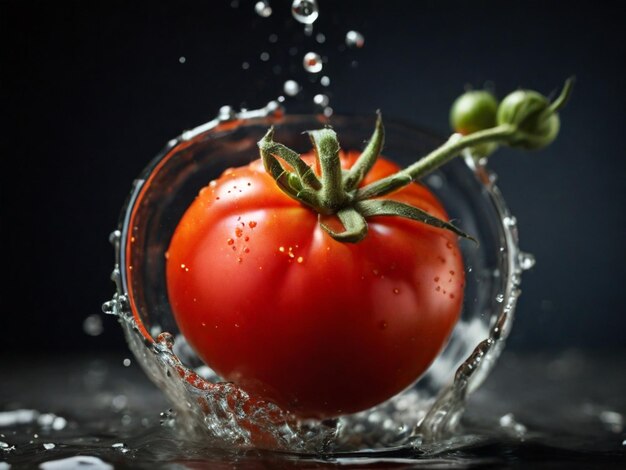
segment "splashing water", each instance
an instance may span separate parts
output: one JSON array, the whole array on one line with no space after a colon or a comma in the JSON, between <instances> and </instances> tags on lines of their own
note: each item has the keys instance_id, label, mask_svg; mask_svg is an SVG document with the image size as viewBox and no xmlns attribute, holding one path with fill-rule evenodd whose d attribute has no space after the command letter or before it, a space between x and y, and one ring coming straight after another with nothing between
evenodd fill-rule
<instances>
[{"instance_id":1,"label":"splashing water","mask_svg":"<svg viewBox=\"0 0 626 470\"><path fill-rule=\"evenodd\" d=\"M162 285L158 277L150 280L159 270L151 267L147 279L138 281L138 273L144 272L139 261L130 262L128 257L155 250L146 244L146 220L178 220L161 213L169 206L161 198L158 187L168 187L168 193L183 190L169 183L147 186L144 179L137 181L130 199L124 226L110 238L116 248L118 264L112 276L119 290L104 309L117 315L137 362L164 392L176 409L174 422L177 430L192 439L198 438L217 446L231 448L263 448L300 453L312 452L325 454L330 452L388 448L396 446L422 447L429 442L440 442L453 434L465 405L466 396L480 384L497 358L509 329L518 293L520 267L515 231L503 221L509 214L487 171L469 158L450 168L463 172L463 178L446 173L440 174L438 193L445 199L448 186L476 181L475 197L489 197L487 205L499 221L500 236L490 238L504 241L506 250L492 247L501 274L488 280L482 278L484 258L475 258L490 244L481 242L480 250L467 251L468 265L481 268L468 273L466 315L477 315L472 318L462 318L450 339L450 343L425 377L412 388L371 410L329 421L299 420L285 410L257 399L231 383L224 383L205 365L198 361L184 337L165 332L177 330L171 319L157 317L170 310L165 306L158 307L146 296L147 305L137 305L137 299L145 299L136 289L158 289L155 299L162 299ZM158 166L158 175L150 177L150 181L169 178L170 165L177 167L176 174L188 174L177 162L187 165L193 162L193 174L203 168L203 160L184 157L210 143L219 141L212 135L225 123L238 123L234 131L242 143L233 143L239 153L245 144L255 153L254 144L271 122L286 127L292 118L284 116L276 101L259 110L237 112L225 106L213 121L188 131L170 142L162 156L164 164ZM311 116L311 121L285 134L298 136L302 130L312 128L317 121ZM332 113L325 96L320 94L314 99L315 105L326 106L324 112ZM120 250L129 234L135 239L130 252ZM341 141L348 148L362 146L363 136L353 141ZM259 126L259 136L246 137L248 126ZM286 84L285 95L299 89L297 82ZM127 287L129 274L135 276L130 292ZM364 130L364 137L371 132L371 118ZM341 119L334 117L337 130L341 132ZM394 136L394 126L388 123L388 135ZM502 303L489 301L502 293ZM348 128L354 131L356 121L352 117ZM221 158L232 153L221 148ZM454 208L454 200L449 200L445 207ZM231 134L218 131L229 141ZM389 143L392 153L394 139L390 137ZM132 273L124 266L133 264ZM246 150L244 160L251 158ZM233 162L229 160L223 164L232 166ZM159 224L156 234L164 229ZM408 141L415 145L414 136Z\"/></svg>"}]
</instances>

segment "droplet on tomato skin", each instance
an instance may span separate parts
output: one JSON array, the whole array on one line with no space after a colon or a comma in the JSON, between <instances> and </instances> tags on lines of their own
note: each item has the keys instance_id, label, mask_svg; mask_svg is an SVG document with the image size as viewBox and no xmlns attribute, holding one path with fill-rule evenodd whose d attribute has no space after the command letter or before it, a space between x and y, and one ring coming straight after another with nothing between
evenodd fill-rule
<instances>
[{"instance_id":1,"label":"droplet on tomato skin","mask_svg":"<svg viewBox=\"0 0 626 470\"><path fill-rule=\"evenodd\" d=\"M227 244L229 245L233 245L234 243L234 239L230 238L227 239Z\"/></svg>"},{"instance_id":2,"label":"droplet on tomato skin","mask_svg":"<svg viewBox=\"0 0 626 470\"><path fill-rule=\"evenodd\" d=\"M442 289L440 288L442 287L438 286L436 287L436 291L440 291Z\"/></svg>"},{"instance_id":3,"label":"droplet on tomato skin","mask_svg":"<svg viewBox=\"0 0 626 470\"><path fill-rule=\"evenodd\" d=\"M436 282L439 282L439 278L440 280L439 276L437 276L433 279L435 283Z\"/></svg>"},{"instance_id":4,"label":"droplet on tomato skin","mask_svg":"<svg viewBox=\"0 0 626 470\"><path fill-rule=\"evenodd\" d=\"M243 230L239 227L238 226L235 230L235 234L238 238L242 236L243 232Z\"/></svg>"},{"instance_id":5,"label":"droplet on tomato skin","mask_svg":"<svg viewBox=\"0 0 626 470\"><path fill-rule=\"evenodd\" d=\"M301 256L300 255L297 259L297 263L302 264L304 260L305 259Z\"/></svg>"},{"instance_id":6,"label":"droplet on tomato skin","mask_svg":"<svg viewBox=\"0 0 626 470\"><path fill-rule=\"evenodd\" d=\"M454 299L455 297L455 295L453 294L451 294L449 295L450 299Z\"/></svg>"},{"instance_id":7,"label":"droplet on tomato skin","mask_svg":"<svg viewBox=\"0 0 626 470\"><path fill-rule=\"evenodd\" d=\"M398 288L394 288L393 291L393 293L397 295L398 293L399 295L400 291Z\"/></svg>"},{"instance_id":8,"label":"droplet on tomato skin","mask_svg":"<svg viewBox=\"0 0 626 470\"><path fill-rule=\"evenodd\" d=\"M255 221L250 221L248 225L249 225L250 228L255 228L257 226L257 222Z\"/></svg>"},{"instance_id":9,"label":"droplet on tomato skin","mask_svg":"<svg viewBox=\"0 0 626 470\"><path fill-rule=\"evenodd\" d=\"M455 275L455 271L454 270L450 270L449 272L453 277Z\"/></svg>"},{"instance_id":10,"label":"droplet on tomato skin","mask_svg":"<svg viewBox=\"0 0 626 470\"><path fill-rule=\"evenodd\" d=\"M388 325L386 321L383 321L379 322L379 327L382 331L383 330L387 329Z\"/></svg>"},{"instance_id":11,"label":"droplet on tomato skin","mask_svg":"<svg viewBox=\"0 0 626 470\"><path fill-rule=\"evenodd\" d=\"M285 252L285 248L282 246L281 245L278 249L279 252L283 253Z\"/></svg>"},{"instance_id":12,"label":"droplet on tomato skin","mask_svg":"<svg viewBox=\"0 0 626 470\"><path fill-rule=\"evenodd\" d=\"M246 242L250 240L250 237L249 236L245 236L244 238L244 242L245 240Z\"/></svg>"},{"instance_id":13,"label":"droplet on tomato skin","mask_svg":"<svg viewBox=\"0 0 626 470\"><path fill-rule=\"evenodd\" d=\"M246 253L250 253L250 250L247 246L245 249L244 247L244 251L243 249L244 253L248 254Z\"/></svg>"}]
</instances>

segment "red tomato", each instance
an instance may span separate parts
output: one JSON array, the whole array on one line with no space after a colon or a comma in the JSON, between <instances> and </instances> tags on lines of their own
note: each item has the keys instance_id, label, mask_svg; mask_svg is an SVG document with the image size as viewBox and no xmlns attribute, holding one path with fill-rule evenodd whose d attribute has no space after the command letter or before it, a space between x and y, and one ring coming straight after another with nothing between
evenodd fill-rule
<instances>
[{"instance_id":1,"label":"red tomato","mask_svg":"<svg viewBox=\"0 0 626 470\"><path fill-rule=\"evenodd\" d=\"M369 218L369 233L357 244L338 242L320 228L318 214L283 193L258 160L245 167L230 169L202 190L182 218L173 236L167 255L167 284L170 303L180 330L201 358L222 377L254 395L273 402L303 417L325 418L365 410L386 400L416 382L441 350L459 316L463 298L464 266L454 233L400 217L381 216ZM391 195L394 200L408 203L447 221L446 212L433 194L415 182ZM363 185L398 171L396 165L380 157ZM341 154L343 168L351 167L358 154Z\"/></svg>"}]
</instances>

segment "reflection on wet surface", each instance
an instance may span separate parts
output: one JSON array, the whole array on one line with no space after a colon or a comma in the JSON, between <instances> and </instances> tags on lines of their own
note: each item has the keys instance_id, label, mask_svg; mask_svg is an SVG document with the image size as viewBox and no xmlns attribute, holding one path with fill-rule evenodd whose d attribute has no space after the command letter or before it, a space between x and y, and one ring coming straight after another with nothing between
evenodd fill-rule
<instances>
[{"instance_id":1,"label":"reflection on wet surface","mask_svg":"<svg viewBox=\"0 0 626 470\"><path fill-rule=\"evenodd\" d=\"M27 467L49 469L72 468L108 469L113 468L154 468L156 463L173 468L320 468L342 465L357 468L544 468L624 468L626 461L626 355L601 355L576 351L540 355L505 353L489 379L471 398L458 437L443 444L415 451L401 450L355 457L346 455L329 458L298 458L264 452L232 452L205 448L201 442L184 441L177 435L175 418L169 410L170 406L161 393L145 376L130 355L43 357L6 361L0 368L3 383L0 389L0 469Z\"/></svg>"}]
</instances>

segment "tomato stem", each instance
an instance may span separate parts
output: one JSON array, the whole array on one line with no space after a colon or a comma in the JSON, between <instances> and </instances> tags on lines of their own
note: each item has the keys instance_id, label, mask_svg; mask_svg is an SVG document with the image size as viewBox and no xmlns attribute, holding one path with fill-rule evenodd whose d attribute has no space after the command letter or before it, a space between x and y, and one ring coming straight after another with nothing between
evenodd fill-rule
<instances>
[{"instance_id":1,"label":"tomato stem","mask_svg":"<svg viewBox=\"0 0 626 470\"><path fill-rule=\"evenodd\" d=\"M363 187L357 188L375 163L382 149L385 136L381 113L377 112L375 129L365 149L349 170L342 170L339 155L340 146L335 132L330 128L308 131L321 172L319 176L295 151L273 141L274 129L270 128L258 144L262 160L267 171L286 194L324 215L336 215L344 230L338 232L322 221L320 226L334 238L340 241L355 243L363 239L367 233L367 218L375 216L399 216L450 231L465 238L474 239L447 221L441 220L420 209L397 201L386 199L375 199L397 190L428 174L462 153L464 149L475 148L483 144L501 144L524 148L540 148L549 144L556 136L559 124L557 112L564 106L572 92L573 79L567 79L561 93L552 103L535 91L518 91L512 93L499 104L497 119L498 124L493 127L476 131L468 135L454 134L441 146L405 169ZM284 167L280 160L284 161L289 167Z\"/></svg>"},{"instance_id":2,"label":"tomato stem","mask_svg":"<svg viewBox=\"0 0 626 470\"><path fill-rule=\"evenodd\" d=\"M440 147L410 166L394 174L370 184L358 190L354 200L361 201L384 195L396 190L426 175L459 155L464 149L488 142L504 143L518 130L512 125L502 125L464 136L457 134L452 135L450 139Z\"/></svg>"}]
</instances>

